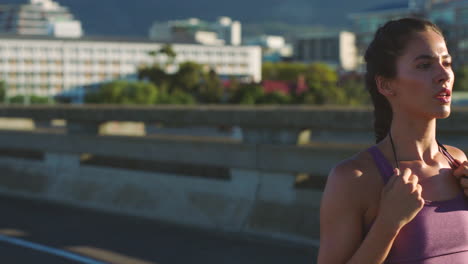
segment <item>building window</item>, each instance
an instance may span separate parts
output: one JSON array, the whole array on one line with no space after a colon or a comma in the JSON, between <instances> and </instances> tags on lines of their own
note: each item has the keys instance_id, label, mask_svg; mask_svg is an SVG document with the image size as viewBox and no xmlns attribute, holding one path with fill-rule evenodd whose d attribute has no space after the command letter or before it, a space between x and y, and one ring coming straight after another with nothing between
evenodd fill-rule
<instances>
[{"instance_id":1,"label":"building window","mask_svg":"<svg viewBox=\"0 0 468 264\"><path fill-rule=\"evenodd\" d=\"M98 54L102 54L103 55L107 54L107 49L103 48L99 48L97 51Z\"/></svg>"},{"instance_id":2,"label":"building window","mask_svg":"<svg viewBox=\"0 0 468 264\"><path fill-rule=\"evenodd\" d=\"M92 49L90 48L83 48L82 51L83 53L88 55L92 54Z\"/></svg>"},{"instance_id":3,"label":"building window","mask_svg":"<svg viewBox=\"0 0 468 264\"><path fill-rule=\"evenodd\" d=\"M8 76L9 78L9 80L16 80L17 78L17 73L15 72L10 72Z\"/></svg>"},{"instance_id":4,"label":"building window","mask_svg":"<svg viewBox=\"0 0 468 264\"><path fill-rule=\"evenodd\" d=\"M8 91L14 93L12 94L16 94L17 90L17 86L16 83L8 83Z\"/></svg>"}]
</instances>

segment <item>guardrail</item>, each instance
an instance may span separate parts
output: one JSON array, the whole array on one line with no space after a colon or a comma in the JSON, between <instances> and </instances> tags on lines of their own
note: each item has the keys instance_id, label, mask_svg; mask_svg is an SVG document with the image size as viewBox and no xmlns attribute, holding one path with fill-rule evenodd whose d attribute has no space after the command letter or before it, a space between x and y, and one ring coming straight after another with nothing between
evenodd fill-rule
<instances>
[{"instance_id":1,"label":"guardrail","mask_svg":"<svg viewBox=\"0 0 468 264\"><path fill-rule=\"evenodd\" d=\"M166 221L228 232L240 232L303 242L318 245L318 211L323 183L330 168L339 161L371 145L373 141L371 110L367 108L350 108L299 106L266 106L262 107L228 106L100 106L94 105L72 106L22 106L0 105L0 118L12 119L25 118L33 121L27 130L0 129L0 168L4 172L0 178L0 192L10 195L19 195L35 199L46 199L86 207L132 214ZM443 142L455 144L467 151L468 108L456 108L449 119L440 121L439 130ZM104 126L118 122L140 122L133 137L102 133ZM304 179L316 188L297 188ZM51 120L62 120L62 126L51 126ZM240 128L240 136L233 133L231 128ZM197 174L203 177L192 177L193 170L198 170ZM193 133L202 126L202 132Z\"/></svg>"}]
</instances>

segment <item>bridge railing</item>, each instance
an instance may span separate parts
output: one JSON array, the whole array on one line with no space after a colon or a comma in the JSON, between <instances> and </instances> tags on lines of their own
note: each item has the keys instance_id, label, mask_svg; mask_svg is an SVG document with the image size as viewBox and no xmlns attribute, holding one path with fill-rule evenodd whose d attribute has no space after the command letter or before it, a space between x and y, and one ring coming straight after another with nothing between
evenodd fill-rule
<instances>
[{"instance_id":1,"label":"bridge railing","mask_svg":"<svg viewBox=\"0 0 468 264\"><path fill-rule=\"evenodd\" d=\"M2 105L0 111L0 150L0 168L3 172L0 178L0 192L10 195L18 195L36 199L45 199L86 207L132 214L176 223L229 232L238 232L299 241L315 244L318 238L318 211L323 184L329 171L334 164L373 144L372 113L368 108L319 107L307 106L266 106L262 107L230 106L161 106L154 107L98 105L70 106L20 106ZM456 108L449 119L441 121L438 129L442 141L468 150L468 112L466 108ZM23 126L10 126L14 120L23 120ZM118 133L130 127L131 133Z\"/></svg>"}]
</instances>

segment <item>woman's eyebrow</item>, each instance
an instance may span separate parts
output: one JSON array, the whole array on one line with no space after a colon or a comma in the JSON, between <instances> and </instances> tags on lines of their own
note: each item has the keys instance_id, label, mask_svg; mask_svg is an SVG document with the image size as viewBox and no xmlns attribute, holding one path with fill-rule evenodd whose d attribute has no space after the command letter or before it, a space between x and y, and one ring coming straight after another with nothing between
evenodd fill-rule
<instances>
[{"instance_id":1,"label":"woman's eyebrow","mask_svg":"<svg viewBox=\"0 0 468 264\"><path fill-rule=\"evenodd\" d=\"M439 57L434 55L430 55L424 54L422 55L420 55L415 58L414 61L424 59L432 60L436 60L440 58ZM451 56L448 54L445 54L441 56L443 59L451 59Z\"/></svg>"}]
</instances>

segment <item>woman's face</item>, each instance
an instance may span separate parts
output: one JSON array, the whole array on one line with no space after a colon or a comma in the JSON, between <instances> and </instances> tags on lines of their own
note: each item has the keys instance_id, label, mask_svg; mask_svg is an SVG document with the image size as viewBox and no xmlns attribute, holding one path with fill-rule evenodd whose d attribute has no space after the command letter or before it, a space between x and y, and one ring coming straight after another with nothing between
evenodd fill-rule
<instances>
[{"instance_id":1,"label":"woman's face","mask_svg":"<svg viewBox=\"0 0 468 264\"><path fill-rule=\"evenodd\" d=\"M451 96L454 79L454 74L451 67L452 60L449 54L444 40L442 36L432 30L416 33L408 43L403 55L398 58L396 64L396 77L391 82L392 94L389 99L396 115L399 112L405 115L409 115L428 119L449 117L450 112Z\"/></svg>"}]
</instances>

